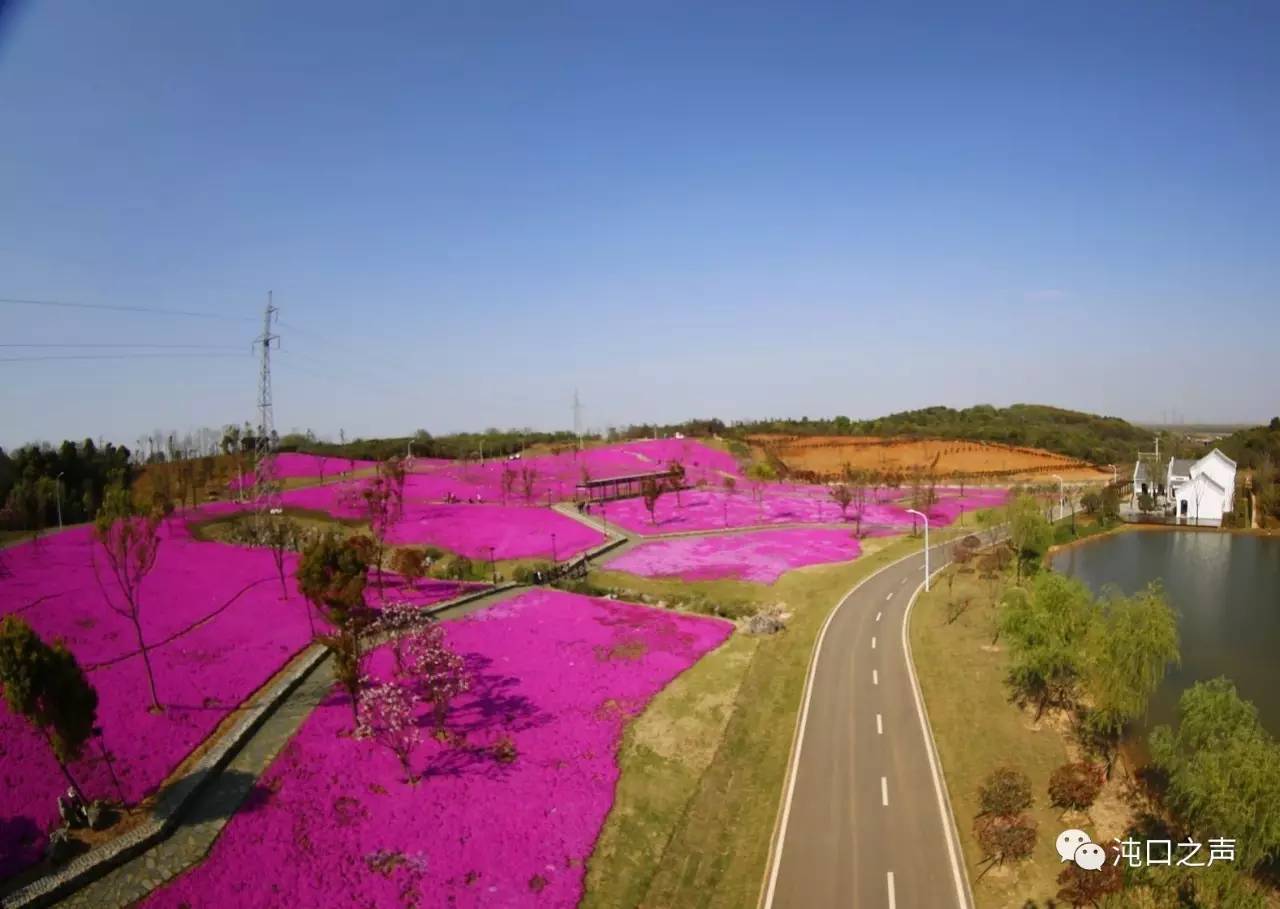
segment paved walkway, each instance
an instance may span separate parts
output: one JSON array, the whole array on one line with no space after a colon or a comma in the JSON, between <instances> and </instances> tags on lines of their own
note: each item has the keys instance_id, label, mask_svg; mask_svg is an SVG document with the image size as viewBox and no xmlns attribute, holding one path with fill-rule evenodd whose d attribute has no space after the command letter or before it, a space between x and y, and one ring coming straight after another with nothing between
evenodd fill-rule
<instances>
[{"instance_id":1,"label":"paved walkway","mask_svg":"<svg viewBox=\"0 0 1280 909\"><path fill-rule=\"evenodd\" d=\"M171 836L56 904L77 909L124 909L204 858L225 825L234 814L260 776L314 708L326 697L335 683L330 659L326 657L261 724L218 776L209 782L184 812ZM508 588L457 605L440 607L435 616L443 620L452 620L514 596L525 588Z\"/></svg>"}]
</instances>

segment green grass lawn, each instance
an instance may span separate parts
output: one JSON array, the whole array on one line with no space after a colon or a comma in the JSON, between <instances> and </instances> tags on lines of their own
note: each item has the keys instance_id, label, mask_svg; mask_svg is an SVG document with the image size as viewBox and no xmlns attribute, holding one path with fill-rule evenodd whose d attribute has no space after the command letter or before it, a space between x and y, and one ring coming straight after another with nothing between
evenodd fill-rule
<instances>
[{"instance_id":1,"label":"green grass lawn","mask_svg":"<svg viewBox=\"0 0 1280 909\"><path fill-rule=\"evenodd\" d=\"M619 754L621 776L613 805L588 866L584 907L669 906L750 907L758 901L791 748L799 704L815 638L829 611L852 586L875 570L921 546L919 538L868 539L863 556L851 563L808 567L787 573L772 586L730 580L688 583L601 571L591 575L594 583L659 597L692 592L733 602L783 603L792 616L786 632L760 638L737 633L665 688L626 732Z\"/></svg>"},{"instance_id":2,"label":"green grass lawn","mask_svg":"<svg viewBox=\"0 0 1280 909\"><path fill-rule=\"evenodd\" d=\"M930 594L921 594L911 613L910 634L913 657L955 813L967 867L978 909L1021 909L1029 899L1042 903L1059 889L1055 879L1061 868L1053 845L1056 834L1067 827L1048 803L1047 786L1051 771L1068 760L1066 739L1051 721L1033 725L1032 716L1010 703L1005 683L1007 654L992 645L995 610L991 598L992 585L973 574L949 569L938 577ZM978 810L978 789L984 777L996 767L1008 764L1030 776L1034 801L1031 814L1040 828L1033 860L993 870L981 877L981 856L973 834L973 820ZM971 598L971 605L955 622L948 624L947 602ZM952 590L948 576L956 575Z\"/></svg>"}]
</instances>

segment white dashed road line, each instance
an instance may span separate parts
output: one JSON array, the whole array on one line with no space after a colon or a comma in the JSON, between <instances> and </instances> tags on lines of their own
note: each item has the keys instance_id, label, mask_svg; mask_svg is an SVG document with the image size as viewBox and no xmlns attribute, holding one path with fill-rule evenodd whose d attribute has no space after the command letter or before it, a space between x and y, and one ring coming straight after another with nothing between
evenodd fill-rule
<instances>
[{"instance_id":1,"label":"white dashed road line","mask_svg":"<svg viewBox=\"0 0 1280 909\"><path fill-rule=\"evenodd\" d=\"M887 601L891 599L893 595L893 591L890 591L887 595L885 599Z\"/></svg>"},{"instance_id":2,"label":"white dashed road line","mask_svg":"<svg viewBox=\"0 0 1280 909\"><path fill-rule=\"evenodd\" d=\"M876 648L876 640L877 640L875 636L873 636L871 640L871 649L875 650Z\"/></svg>"},{"instance_id":3,"label":"white dashed road line","mask_svg":"<svg viewBox=\"0 0 1280 909\"><path fill-rule=\"evenodd\" d=\"M892 871L887 871L887 878L888 904L889 909L896 909L896 900L894 874Z\"/></svg>"},{"instance_id":4,"label":"white dashed road line","mask_svg":"<svg viewBox=\"0 0 1280 909\"><path fill-rule=\"evenodd\" d=\"M882 715L877 713L876 718L877 733L880 735L883 735L883 728Z\"/></svg>"},{"instance_id":5,"label":"white dashed road line","mask_svg":"<svg viewBox=\"0 0 1280 909\"><path fill-rule=\"evenodd\" d=\"M882 616L882 612L878 612L875 620L878 622L881 620Z\"/></svg>"},{"instance_id":6,"label":"white dashed road line","mask_svg":"<svg viewBox=\"0 0 1280 909\"><path fill-rule=\"evenodd\" d=\"M888 799L887 778L883 776L881 778L881 783L882 805L887 807L889 803Z\"/></svg>"},{"instance_id":7,"label":"white dashed road line","mask_svg":"<svg viewBox=\"0 0 1280 909\"><path fill-rule=\"evenodd\" d=\"M878 670L873 669L872 676L873 674L873 685L878 685Z\"/></svg>"}]
</instances>

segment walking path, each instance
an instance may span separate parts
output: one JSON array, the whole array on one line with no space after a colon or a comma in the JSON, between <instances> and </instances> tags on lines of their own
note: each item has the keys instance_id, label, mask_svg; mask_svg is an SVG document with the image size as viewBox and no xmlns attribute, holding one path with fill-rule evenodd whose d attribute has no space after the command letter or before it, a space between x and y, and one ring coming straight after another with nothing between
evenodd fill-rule
<instances>
[{"instance_id":1,"label":"walking path","mask_svg":"<svg viewBox=\"0 0 1280 909\"><path fill-rule=\"evenodd\" d=\"M124 909L204 858L225 825L244 800L257 780L315 707L331 692L335 680L330 659L325 657L248 738L223 771L207 783L186 809L172 835L61 901L58 905L78 909ZM432 611L438 619L451 620L502 601L522 591L521 587L507 587L458 603L446 603Z\"/></svg>"}]
</instances>

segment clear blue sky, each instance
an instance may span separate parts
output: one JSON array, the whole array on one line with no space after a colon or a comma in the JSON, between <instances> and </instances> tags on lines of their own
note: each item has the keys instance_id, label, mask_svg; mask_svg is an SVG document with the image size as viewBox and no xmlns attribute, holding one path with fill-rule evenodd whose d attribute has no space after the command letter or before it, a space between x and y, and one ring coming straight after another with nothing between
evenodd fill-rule
<instances>
[{"instance_id":1,"label":"clear blue sky","mask_svg":"<svg viewBox=\"0 0 1280 909\"><path fill-rule=\"evenodd\" d=\"M247 352L267 290L274 290L284 325L276 378L277 426L350 436L505 425L568 427L572 389L580 387L590 425L703 416L872 415L929 404L1044 402L1144 419L1261 420L1274 415L1280 311L1280 7L1273 3L746 4L664 3L112 3L20 3L0 25L0 296L220 312L222 320L0 305L0 343L229 344L232 358L0 362L0 444L94 434L129 442L143 431L254 419L256 369ZM0 358L106 351L2 347Z\"/></svg>"}]
</instances>

